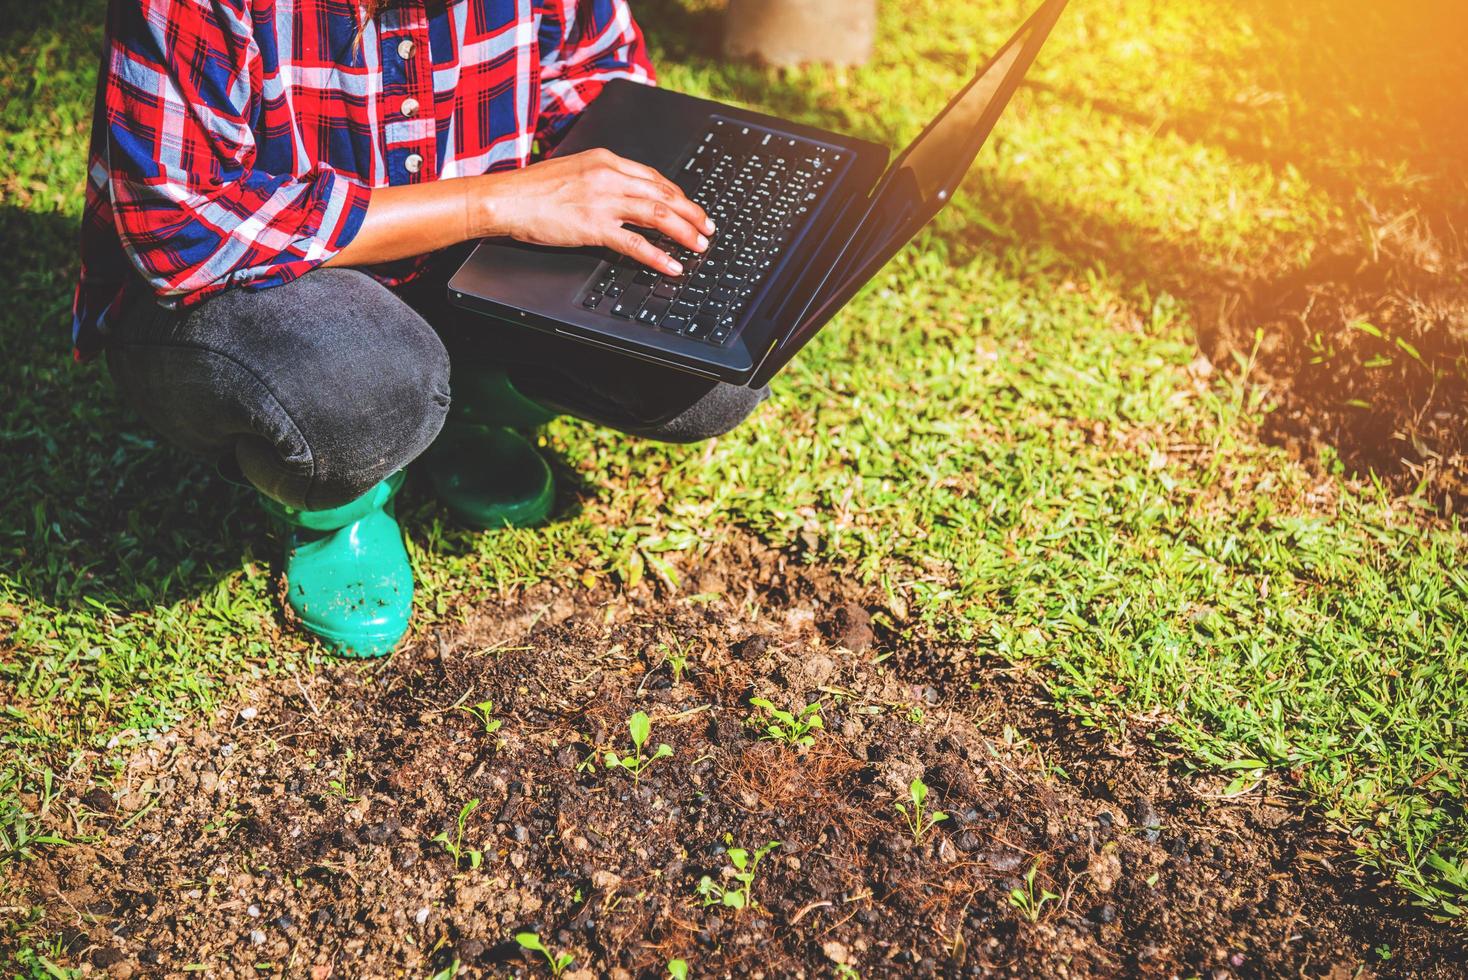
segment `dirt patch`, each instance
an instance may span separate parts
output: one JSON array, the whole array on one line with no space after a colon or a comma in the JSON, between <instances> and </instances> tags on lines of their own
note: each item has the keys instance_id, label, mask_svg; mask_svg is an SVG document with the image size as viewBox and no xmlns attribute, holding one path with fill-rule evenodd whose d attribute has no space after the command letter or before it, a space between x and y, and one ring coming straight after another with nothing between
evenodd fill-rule
<instances>
[{"instance_id":1,"label":"dirt patch","mask_svg":"<svg viewBox=\"0 0 1468 980\"><path fill-rule=\"evenodd\" d=\"M459 963L467 975L544 974L546 965L514 943L516 932L533 931L585 976L661 976L669 959L684 958L695 976L931 976L1265 976L1454 975L1458 937L1400 910L1353 870L1340 841L1288 799L1224 799L1214 778L1171 773L1154 749L1112 745L1049 714L1025 678L966 649L888 631L877 596L783 554L735 540L689 575L712 600L538 587L372 665L339 664L309 679L270 681L207 728L176 731L139 750L109 790L78 783L67 804L108 831L98 843L54 850L14 870L13 882L46 909L35 933L61 937L67 961L115 975L425 976ZM791 745L761 737L772 721L750 699L794 709L820 700L823 726ZM607 767L605 753L633 751L626 721L638 709L652 718L645 759L665 742L673 754L648 762L639 775ZM742 890L730 854L770 844L739 909L703 897ZM917 839L902 812L915 777L928 787L926 806L949 815Z\"/></svg>"},{"instance_id":2,"label":"dirt patch","mask_svg":"<svg viewBox=\"0 0 1468 980\"><path fill-rule=\"evenodd\" d=\"M1200 338L1215 363L1234 368L1247 365L1249 381L1267 386L1275 409L1264 418L1263 436L1288 448L1306 463L1319 465L1323 446L1333 447L1347 472L1377 474L1396 493L1421 492L1446 514L1461 513L1468 501L1468 254L1449 220L1429 221L1419 210L1398 205L1382 209L1362 204L1351 227L1341 227L1306 268L1276 279L1264 278L1237 292L1222 291L1201 305L1218 310L1217 329Z\"/></svg>"}]
</instances>

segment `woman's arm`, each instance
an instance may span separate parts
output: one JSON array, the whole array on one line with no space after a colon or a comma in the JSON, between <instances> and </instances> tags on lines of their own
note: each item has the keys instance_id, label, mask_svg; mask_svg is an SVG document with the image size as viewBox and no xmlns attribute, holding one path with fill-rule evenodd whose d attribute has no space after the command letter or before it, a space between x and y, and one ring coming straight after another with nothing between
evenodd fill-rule
<instances>
[{"instance_id":1,"label":"woman's arm","mask_svg":"<svg viewBox=\"0 0 1468 980\"><path fill-rule=\"evenodd\" d=\"M544 161L519 170L419 184L376 188L372 193L365 218L353 239L325 264L333 266L367 265L420 255L476 238L503 236L534 244L557 246L605 246L674 276L682 273L681 265L624 224L660 231L693 251L704 252L715 229L703 210L657 171L600 149Z\"/></svg>"},{"instance_id":2,"label":"woman's arm","mask_svg":"<svg viewBox=\"0 0 1468 980\"><path fill-rule=\"evenodd\" d=\"M218 0L206 5L183 0L158 0L147 6L134 1L111 4L104 98L99 124L106 126L111 204L119 238L136 268L163 302L192 304L231 286L258 287L286 283L321 264L362 265L414 256L478 237L504 235L543 245L605 245L672 273L671 259L623 223L659 230L689 248L701 249L700 234L712 234L705 215L657 172L600 150L551 160L522 170L408 186L372 188L348 175L321 167L299 176L274 175L252 169L255 150L248 99L255 58L247 0Z\"/></svg>"},{"instance_id":3,"label":"woman's arm","mask_svg":"<svg viewBox=\"0 0 1468 980\"><path fill-rule=\"evenodd\" d=\"M140 275L164 304L194 304L231 286L258 288L289 282L335 255L358 231L373 192L363 182L324 166L296 176L271 174L253 169L256 147L251 125L251 79L259 69L248 0L149 0L123 0L109 4L108 43L96 123L105 128L109 202L119 240Z\"/></svg>"}]
</instances>

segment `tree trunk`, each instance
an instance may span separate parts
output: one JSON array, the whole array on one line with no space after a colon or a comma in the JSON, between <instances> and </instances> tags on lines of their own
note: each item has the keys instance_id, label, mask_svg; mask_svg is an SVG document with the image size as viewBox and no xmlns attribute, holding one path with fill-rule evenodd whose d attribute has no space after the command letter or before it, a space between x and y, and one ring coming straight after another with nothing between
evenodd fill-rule
<instances>
[{"instance_id":1,"label":"tree trunk","mask_svg":"<svg viewBox=\"0 0 1468 980\"><path fill-rule=\"evenodd\" d=\"M876 29L876 0L729 0L725 38L725 53L733 58L758 60L776 66L788 66L816 62L849 65L864 63L871 55Z\"/></svg>"}]
</instances>

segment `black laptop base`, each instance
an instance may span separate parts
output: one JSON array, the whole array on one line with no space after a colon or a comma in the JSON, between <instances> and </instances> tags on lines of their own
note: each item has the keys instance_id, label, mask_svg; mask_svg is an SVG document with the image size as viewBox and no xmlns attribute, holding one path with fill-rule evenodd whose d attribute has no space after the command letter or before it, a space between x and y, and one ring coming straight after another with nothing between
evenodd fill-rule
<instances>
[{"instance_id":1,"label":"black laptop base","mask_svg":"<svg viewBox=\"0 0 1468 980\"><path fill-rule=\"evenodd\" d=\"M748 384L765 355L779 342L792 320L789 305L810 299L799 289L822 242L845 213L861 207L887 165L888 150L876 144L785 122L774 117L626 81L613 81L588 108L556 151L559 156L601 146L655 168L695 194L712 173L700 165L688 170L706 136L724 126L741 162L768 136L772 145L781 137L823 160L819 189L806 189L777 234L768 224L772 214L783 221L781 193L772 184L768 201L758 185L738 187L722 213L712 200L718 231L705 255L688 262L678 290L693 289L687 299L700 301L686 325L661 323L674 304L646 311L655 285L668 286L671 280L644 269L605 249L558 249L497 240L483 241L448 283L450 301L465 308L730 383ZM636 285L637 310L616 309L627 289ZM623 296L599 288L613 267ZM720 266L717 277L699 278L699 267L711 261ZM709 312L725 315L695 323L709 301ZM773 163L779 146L762 148ZM588 307L588 298L598 291L605 298ZM728 332L711 339L720 322ZM794 155L785 158L787 168L798 162ZM732 324L726 310L738 307Z\"/></svg>"}]
</instances>

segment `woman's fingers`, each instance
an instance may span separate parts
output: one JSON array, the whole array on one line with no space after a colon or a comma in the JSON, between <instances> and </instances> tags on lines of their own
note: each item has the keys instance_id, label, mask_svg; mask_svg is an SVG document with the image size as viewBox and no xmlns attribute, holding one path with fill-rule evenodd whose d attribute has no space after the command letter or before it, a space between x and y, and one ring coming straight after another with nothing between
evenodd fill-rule
<instances>
[{"instance_id":1,"label":"woman's fingers","mask_svg":"<svg viewBox=\"0 0 1468 980\"><path fill-rule=\"evenodd\" d=\"M635 196L624 199L621 210L624 221L641 227L659 231L685 247L697 252L706 251L709 243L707 237L701 233L689 219L665 202Z\"/></svg>"},{"instance_id":2,"label":"woman's fingers","mask_svg":"<svg viewBox=\"0 0 1468 980\"><path fill-rule=\"evenodd\" d=\"M642 188L643 195L667 203L707 235L712 235L716 228L701 207L687 198L682 189L653 168L613 155L610 164L621 173L652 186Z\"/></svg>"},{"instance_id":3,"label":"woman's fingers","mask_svg":"<svg viewBox=\"0 0 1468 980\"><path fill-rule=\"evenodd\" d=\"M683 271L682 265L643 236L633 230L619 226L614 226L605 233L601 244L630 257L659 272L678 277Z\"/></svg>"}]
</instances>

